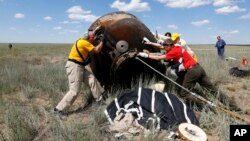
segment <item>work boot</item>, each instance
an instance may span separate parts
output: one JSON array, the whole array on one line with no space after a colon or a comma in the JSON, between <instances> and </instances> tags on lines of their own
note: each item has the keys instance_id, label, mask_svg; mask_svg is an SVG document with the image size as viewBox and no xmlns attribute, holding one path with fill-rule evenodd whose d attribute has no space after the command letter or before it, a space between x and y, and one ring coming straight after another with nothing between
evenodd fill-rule
<instances>
[{"instance_id":1,"label":"work boot","mask_svg":"<svg viewBox=\"0 0 250 141\"><path fill-rule=\"evenodd\" d=\"M105 102L108 98L108 91L104 91L102 94L102 98Z\"/></svg>"},{"instance_id":2,"label":"work boot","mask_svg":"<svg viewBox=\"0 0 250 141\"><path fill-rule=\"evenodd\" d=\"M59 119L64 119L62 118L68 115L64 112L62 111L61 111L56 108L54 108L52 112L53 116L54 114L55 116L61 118Z\"/></svg>"},{"instance_id":3,"label":"work boot","mask_svg":"<svg viewBox=\"0 0 250 141\"><path fill-rule=\"evenodd\" d=\"M95 100L96 104L101 105L107 105L105 102L106 99L103 95L101 96L97 99Z\"/></svg>"}]
</instances>

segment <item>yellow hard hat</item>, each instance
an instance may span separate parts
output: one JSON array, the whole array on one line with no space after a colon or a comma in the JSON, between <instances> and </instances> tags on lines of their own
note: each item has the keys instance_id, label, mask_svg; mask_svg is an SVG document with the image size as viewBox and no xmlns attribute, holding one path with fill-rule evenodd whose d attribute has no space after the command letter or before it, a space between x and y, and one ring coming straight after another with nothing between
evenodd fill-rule
<instances>
[{"instance_id":1,"label":"yellow hard hat","mask_svg":"<svg viewBox=\"0 0 250 141\"><path fill-rule=\"evenodd\" d=\"M179 36L180 39L180 34L178 33L172 33L171 38L174 42Z\"/></svg>"}]
</instances>

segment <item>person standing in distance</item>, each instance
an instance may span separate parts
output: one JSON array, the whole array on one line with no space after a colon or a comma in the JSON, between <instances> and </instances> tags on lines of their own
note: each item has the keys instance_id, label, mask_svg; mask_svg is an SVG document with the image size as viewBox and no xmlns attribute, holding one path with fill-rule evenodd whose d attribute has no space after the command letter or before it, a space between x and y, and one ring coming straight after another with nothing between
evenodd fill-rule
<instances>
[{"instance_id":1,"label":"person standing in distance","mask_svg":"<svg viewBox=\"0 0 250 141\"><path fill-rule=\"evenodd\" d=\"M218 56L222 59L224 59L224 52L225 48L224 50L226 43L223 39L222 40L220 36L217 36L217 41L215 45L215 46L217 49Z\"/></svg>"},{"instance_id":2,"label":"person standing in distance","mask_svg":"<svg viewBox=\"0 0 250 141\"><path fill-rule=\"evenodd\" d=\"M103 46L103 42L102 41L96 46L93 45L96 30L100 28L97 28L93 30L89 30L85 38L81 38L76 41L71 50L65 67L67 72L69 83L69 90L59 103L57 105L54 109L54 112L59 114L63 114L65 109L74 102L80 92L82 82L83 82L88 85L90 89L94 98L98 101L102 100L102 94L104 90L93 74L89 65L90 61L90 53L98 53L102 50Z\"/></svg>"}]
</instances>

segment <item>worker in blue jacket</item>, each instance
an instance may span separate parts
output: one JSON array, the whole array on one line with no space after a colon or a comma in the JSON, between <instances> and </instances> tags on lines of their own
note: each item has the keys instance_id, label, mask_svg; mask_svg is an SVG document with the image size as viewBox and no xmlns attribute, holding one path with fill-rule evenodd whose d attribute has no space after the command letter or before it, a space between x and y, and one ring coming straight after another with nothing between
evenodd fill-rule
<instances>
[{"instance_id":1,"label":"worker in blue jacket","mask_svg":"<svg viewBox=\"0 0 250 141\"><path fill-rule=\"evenodd\" d=\"M217 49L218 56L222 59L224 59L224 48L226 44L226 43L223 39L222 40L220 36L217 36L217 41L215 46Z\"/></svg>"}]
</instances>

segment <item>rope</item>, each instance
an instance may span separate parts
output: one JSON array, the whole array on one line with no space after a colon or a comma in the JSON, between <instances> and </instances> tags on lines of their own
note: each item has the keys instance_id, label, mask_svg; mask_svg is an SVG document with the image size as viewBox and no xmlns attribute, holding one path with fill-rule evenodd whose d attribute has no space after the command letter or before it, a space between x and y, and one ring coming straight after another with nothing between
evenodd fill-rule
<instances>
[{"instance_id":1,"label":"rope","mask_svg":"<svg viewBox=\"0 0 250 141\"><path fill-rule=\"evenodd\" d=\"M214 107L217 106L213 103L207 100L193 92L184 87L177 83L173 80L160 72L148 64L139 58L137 57L135 58L153 70L165 78L172 82L176 85L183 89L184 90L188 92L194 96L210 105L210 106Z\"/></svg>"},{"instance_id":2,"label":"rope","mask_svg":"<svg viewBox=\"0 0 250 141\"><path fill-rule=\"evenodd\" d=\"M228 109L224 108L223 104L221 104L221 106L215 105L215 104L207 100L199 95L195 94L197 93L192 92L186 88L177 83L173 80L160 72L142 60L140 58L136 57L134 57L138 60L156 72L165 78L172 82L178 86L191 94L197 98L205 102L216 109L226 113L231 116L232 116L237 119L247 122L249 124L250 124L250 120L249 120L245 118L241 117L241 115L235 112L227 110Z\"/></svg>"}]
</instances>

